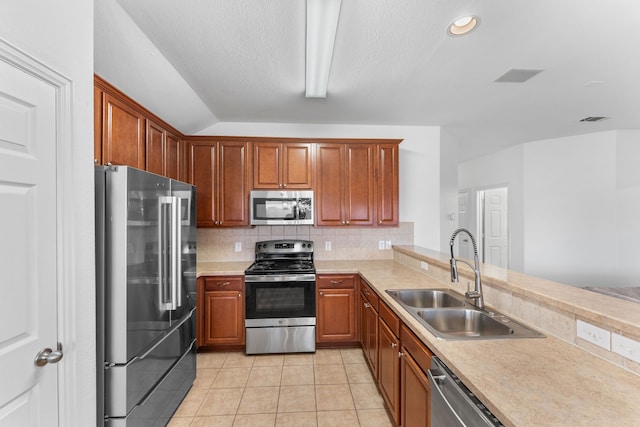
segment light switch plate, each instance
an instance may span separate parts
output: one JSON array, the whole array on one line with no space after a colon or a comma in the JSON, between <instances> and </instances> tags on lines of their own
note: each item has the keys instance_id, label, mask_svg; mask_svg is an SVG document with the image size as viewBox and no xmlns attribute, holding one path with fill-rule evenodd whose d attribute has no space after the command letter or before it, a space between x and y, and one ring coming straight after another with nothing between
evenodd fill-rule
<instances>
[{"instance_id":1,"label":"light switch plate","mask_svg":"<svg viewBox=\"0 0 640 427\"><path fill-rule=\"evenodd\" d=\"M577 336L600 347L610 351L611 349L611 333L608 331L580 320L577 320Z\"/></svg>"},{"instance_id":2,"label":"light switch plate","mask_svg":"<svg viewBox=\"0 0 640 427\"><path fill-rule=\"evenodd\" d=\"M391 240L387 240L385 243L385 249L392 249L392 245Z\"/></svg>"},{"instance_id":3,"label":"light switch plate","mask_svg":"<svg viewBox=\"0 0 640 427\"><path fill-rule=\"evenodd\" d=\"M421 261L420 265L421 269L425 270L426 272L428 269L428 263L424 261Z\"/></svg>"},{"instance_id":4,"label":"light switch plate","mask_svg":"<svg viewBox=\"0 0 640 427\"><path fill-rule=\"evenodd\" d=\"M384 250L385 246L385 242L382 240L381 239L378 243L378 249L380 250Z\"/></svg>"},{"instance_id":5,"label":"light switch plate","mask_svg":"<svg viewBox=\"0 0 640 427\"><path fill-rule=\"evenodd\" d=\"M612 351L624 357L632 360L640 364L640 342L634 340L620 335L613 332L612 339Z\"/></svg>"},{"instance_id":6,"label":"light switch plate","mask_svg":"<svg viewBox=\"0 0 640 427\"><path fill-rule=\"evenodd\" d=\"M241 252L242 250L242 243L240 242L235 242L235 252Z\"/></svg>"},{"instance_id":7,"label":"light switch plate","mask_svg":"<svg viewBox=\"0 0 640 427\"><path fill-rule=\"evenodd\" d=\"M326 241L325 244L325 251L330 251L332 250L332 246L331 241Z\"/></svg>"}]
</instances>

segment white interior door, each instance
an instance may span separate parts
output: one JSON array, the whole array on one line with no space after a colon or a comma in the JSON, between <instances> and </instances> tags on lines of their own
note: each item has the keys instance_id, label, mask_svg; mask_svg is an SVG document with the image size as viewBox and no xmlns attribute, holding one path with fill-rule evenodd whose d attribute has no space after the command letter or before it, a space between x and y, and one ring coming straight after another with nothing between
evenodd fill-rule
<instances>
[{"instance_id":1,"label":"white interior door","mask_svg":"<svg viewBox=\"0 0 640 427\"><path fill-rule=\"evenodd\" d=\"M0 55L0 270L0 300L2 304L0 311L0 426L58 426L58 364L50 363L40 367L35 364L36 355L43 349L50 348L55 351L57 343L57 265L56 146L57 142L56 115L57 104L56 89L33 74L8 61Z\"/></svg>"},{"instance_id":2,"label":"white interior door","mask_svg":"<svg viewBox=\"0 0 640 427\"><path fill-rule=\"evenodd\" d=\"M483 262L505 268L508 268L508 256L509 252L508 241L508 193L507 188L497 188L484 191L483 228L484 228L483 239Z\"/></svg>"}]
</instances>

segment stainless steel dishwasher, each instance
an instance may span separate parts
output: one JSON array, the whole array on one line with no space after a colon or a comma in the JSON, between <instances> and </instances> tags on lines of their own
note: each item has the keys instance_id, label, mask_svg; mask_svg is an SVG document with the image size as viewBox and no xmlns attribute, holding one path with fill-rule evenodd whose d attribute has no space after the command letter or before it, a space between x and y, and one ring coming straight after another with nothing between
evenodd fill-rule
<instances>
[{"instance_id":1,"label":"stainless steel dishwasher","mask_svg":"<svg viewBox=\"0 0 640 427\"><path fill-rule=\"evenodd\" d=\"M461 381L456 375L452 373L439 358L433 356L431 368L427 373L431 389L431 427L471 427L504 426Z\"/></svg>"}]
</instances>

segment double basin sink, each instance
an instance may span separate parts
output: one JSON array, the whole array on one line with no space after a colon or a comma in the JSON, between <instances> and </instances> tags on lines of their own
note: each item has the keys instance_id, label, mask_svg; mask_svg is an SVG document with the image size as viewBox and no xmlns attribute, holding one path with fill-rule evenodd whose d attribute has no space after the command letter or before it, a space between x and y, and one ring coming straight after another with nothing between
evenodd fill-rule
<instances>
[{"instance_id":1,"label":"double basin sink","mask_svg":"<svg viewBox=\"0 0 640 427\"><path fill-rule=\"evenodd\" d=\"M408 312L438 338L448 340L506 339L521 338L540 338L544 335L498 312L481 310L466 302L464 297L448 289L392 289L385 291Z\"/></svg>"}]
</instances>

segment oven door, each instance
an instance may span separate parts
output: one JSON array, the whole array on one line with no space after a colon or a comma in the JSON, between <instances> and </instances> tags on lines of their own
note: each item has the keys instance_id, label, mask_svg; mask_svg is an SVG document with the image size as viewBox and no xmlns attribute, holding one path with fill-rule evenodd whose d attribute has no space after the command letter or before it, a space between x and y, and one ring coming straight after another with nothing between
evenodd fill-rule
<instances>
[{"instance_id":1,"label":"oven door","mask_svg":"<svg viewBox=\"0 0 640 427\"><path fill-rule=\"evenodd\" d=\"M246 319L277 319L310 318L316 318L315 297L315 281L299 281L253 282L248 277L245 282L246 302Z\"/></svg>"}]
</instances>

